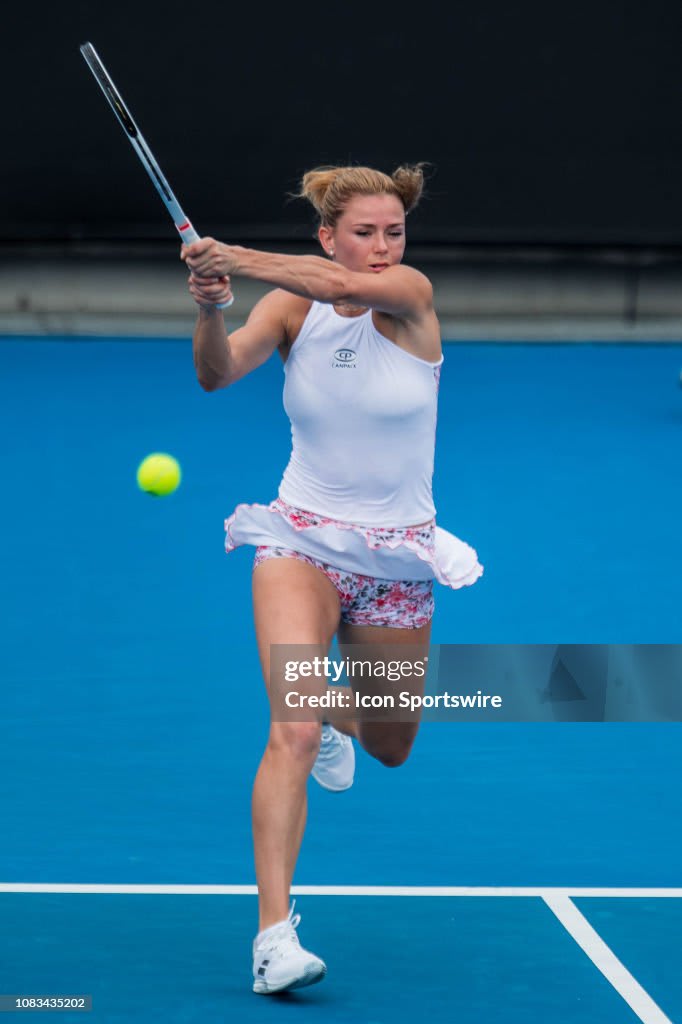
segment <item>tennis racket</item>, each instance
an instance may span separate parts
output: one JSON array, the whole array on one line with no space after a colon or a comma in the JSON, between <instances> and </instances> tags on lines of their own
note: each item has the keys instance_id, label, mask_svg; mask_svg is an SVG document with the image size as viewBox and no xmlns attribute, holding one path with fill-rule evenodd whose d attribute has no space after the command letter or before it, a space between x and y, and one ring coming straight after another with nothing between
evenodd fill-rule
<instances>
[{"instance_id":1,"label":"tennis racket","mask_svg":"<svg viewBox=\"0 0 682 1024\"><path fill-rule=\"evenodd\" d=\"M80 46L80 51L120 123L127 135L130 142L146 170L173 221L178 232L185 243L190 244L201 239L184 212L134 120L92 44L87 42ZM218 308L223 309L231 305L233 298L226 303L216 304Z\"/></svg>"}]
</instances>

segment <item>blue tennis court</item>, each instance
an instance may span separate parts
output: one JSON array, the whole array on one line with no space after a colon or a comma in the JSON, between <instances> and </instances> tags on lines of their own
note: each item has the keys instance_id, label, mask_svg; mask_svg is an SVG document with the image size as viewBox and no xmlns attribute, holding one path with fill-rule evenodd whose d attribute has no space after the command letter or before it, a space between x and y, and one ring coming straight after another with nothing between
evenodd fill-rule
<instances>
[{"instance_id":1,"label":"blue tennis court","mask_svg":"<svg viewBox=\"0 0 682 1024\"><path fill-rule=\"evenodd\" d=\"M0 343L0 459L4 492L0 515L4 544L0 590L3 728L0 749L0 908L0 994L89 993L95 1021L287 1021L401 1024L427 1012L433 1020L625 1024L682 1020L679 948L680 903L679 724L424 724L409 763L392 772L360 753L355 787L343 795L328 794L311 783L309 823L295 879L302 943L323 955L330 970L323 986L264 1000L250 993L250 946L257 922L250 831L250 789L267 735L267 712L251 622L249 551L223 555L223 520L240 501L270 501L289 453L289 426L281 406L282 368L276 357L232 389L205 395L195 381L189 341L8 338ZM434 494L441 524L476 546L486 574L472 589L437 592L434 643L680 643L682 595L681 344L478 344L447 344L442 375ZM144 454L171 451L183 465L183 484L171 498L153 500L137 490L134 471ZM600 940L623 969L607 966L626 994L594 962L605 963Z\"/></svg>"}]
</instances>

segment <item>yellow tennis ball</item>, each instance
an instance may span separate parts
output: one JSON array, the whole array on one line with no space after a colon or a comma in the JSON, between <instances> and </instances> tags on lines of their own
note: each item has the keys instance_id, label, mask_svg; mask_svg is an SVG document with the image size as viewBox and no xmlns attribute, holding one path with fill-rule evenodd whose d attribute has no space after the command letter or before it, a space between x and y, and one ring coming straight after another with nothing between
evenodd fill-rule
<instances>
[{"instance_id":1,"label":"yellow tennis ball","mask_svg":"<svg viewBox=\"0 0 682 1024\"><path fill-rule=\"evenodd\" d=\"M140 464L137 471L137 483L143 491L154 496L166 496L175 491L181 482L181 470L178 461L170 455L163 453L151 453Z\"/></svg>"}]
</instances>

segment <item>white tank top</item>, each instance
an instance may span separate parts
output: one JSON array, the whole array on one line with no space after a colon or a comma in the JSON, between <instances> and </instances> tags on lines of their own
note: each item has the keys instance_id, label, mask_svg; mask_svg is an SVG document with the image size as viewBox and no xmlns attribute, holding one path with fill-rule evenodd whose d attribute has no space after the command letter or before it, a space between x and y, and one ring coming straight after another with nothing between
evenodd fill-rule
<instances>
[{"instance_id":1,"label":"white tank top","mask_svg":"<svg viewBox=\"0 0 682 1024\"><path fill-rule=\"evenodd\" d=\"M374 328L371 309L359 317L342 317L331 305L313 302L285 364L284 407L291 421L292 451L278 493L287 504L342 521L372 526L397 527L426 523L435 516L432 492L439 370L444 359L432 364L401 349Z\"/></svg>"}]
</instances>

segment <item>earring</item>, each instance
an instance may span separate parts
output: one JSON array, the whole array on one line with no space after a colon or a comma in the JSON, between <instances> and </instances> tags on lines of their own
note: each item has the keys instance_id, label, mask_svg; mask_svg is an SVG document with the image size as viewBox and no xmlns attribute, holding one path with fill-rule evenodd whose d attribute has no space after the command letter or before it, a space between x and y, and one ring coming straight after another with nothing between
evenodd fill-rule
<instances>
[{"instance_id":1,"label":"earring","mask_svg":"<svg viewBox=\"0 0 682 1024\"><path fill-rule=\"evenodd\" d=\"M335 250L331 249L329 251L329 256L333 258L334 256L334 251Z\"/></svg>"}]
</instances>

